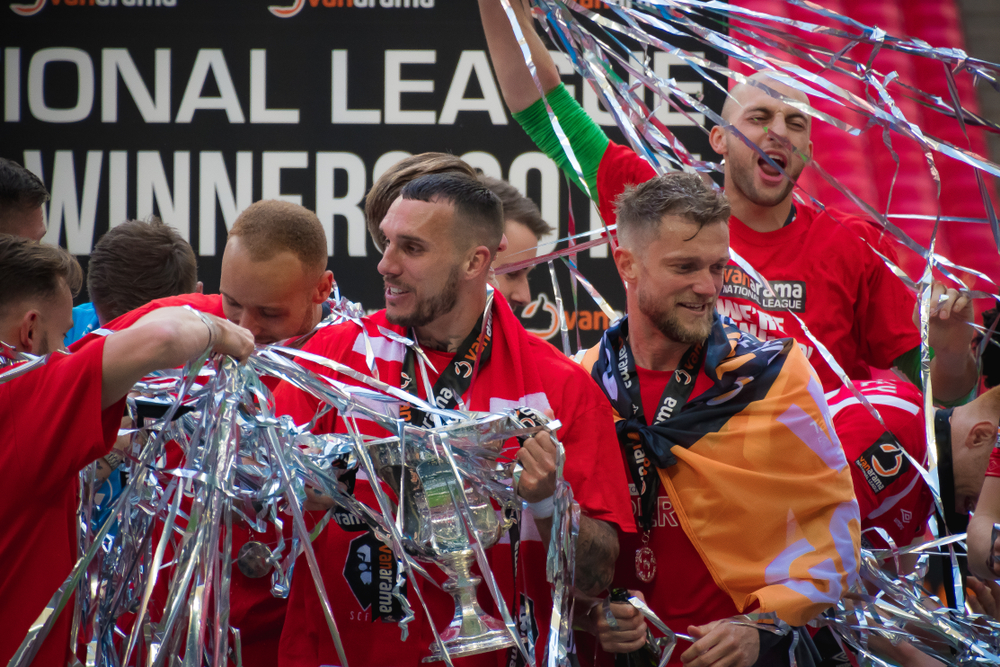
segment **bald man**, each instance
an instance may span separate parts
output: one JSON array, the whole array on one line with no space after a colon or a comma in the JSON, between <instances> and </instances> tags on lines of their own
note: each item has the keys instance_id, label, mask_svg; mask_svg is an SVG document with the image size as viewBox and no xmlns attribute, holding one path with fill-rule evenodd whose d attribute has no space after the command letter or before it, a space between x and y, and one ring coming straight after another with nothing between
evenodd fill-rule
<instances>
[{"instance_id":1,"label":"bald man","mask_svg":"<svg viewBox=\"0 0 1000 667\"><path fill-rule=\"evenodd\" d=\"M869 247L869 243L892 260L896 255L873 224L836 211L821 211L793 200L794 183L813 154L809 117L778 96L808 103L804 93L759 73L747 84L736 85L722 113L729 126L711 129L711 147L724 158L725 190L731 204L730 241L733 250L748 261L771 285L773 294L733 262L723 270L723 289L716 308L741 328L764 341L789 336L796 339L821 378L825 392L837 390L843 384L806 333L800 319L853 380L870 380L873 369L900 368L913 382L919 382L919 335L913 319L915 298ZM614 144L565 90L550 55L519 6L515 6L547 99L571 142L588 188L608 225L615 222L614 202L627 185L645 182L656 174L652 167L629 148ZM479 0L492 60L508 108L538 146L558 163L579 186L578 176L563 152L499 0ZM970 347L972 304L956 292L935 284L931 302L937 306L940 295L948 295L931 319L930 344L937 356L932 363L933 389L938 402L960 403L970 395L976 382L976 367Z\"/></svg>"}]
</instances>

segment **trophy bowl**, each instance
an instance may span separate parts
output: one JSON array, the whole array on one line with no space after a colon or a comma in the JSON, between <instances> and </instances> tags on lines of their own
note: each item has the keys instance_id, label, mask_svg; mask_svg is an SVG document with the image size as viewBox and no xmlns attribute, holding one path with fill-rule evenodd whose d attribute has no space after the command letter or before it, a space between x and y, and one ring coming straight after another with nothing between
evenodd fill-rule
<instances>
[{"instance_id":1,"label":"trophy bowl","mask_svg":"<svg viewBox=\"0 0 1000 667\"><path fill-rule=\"evenodd\" d=\"M429 432L423 431L424 437L407 437L403 448L397 438L373 441L366 444L379 477L397 493L399 499L404 547L414 557L437 564L449 577L442 587L454 597L455 613L449 625L439 633L449 655L457 657L513 647L515 643L503 622L485 613L477 602L476 589L481 579L470 571L475 557L457 504L461 503L459 493L464 493L471 510L472 524L483 547L489 548L498 542L505 529L488 497L480 493L468 482L458 483L447 460L436 453L442 445ZM437 643L431 645L431 655L423 660L429 662L444 659ZM451 437L453 451L470 443L462 438ZM503 441L496 441L487 446L499 451Z\"/></svg>"}]
</instances>

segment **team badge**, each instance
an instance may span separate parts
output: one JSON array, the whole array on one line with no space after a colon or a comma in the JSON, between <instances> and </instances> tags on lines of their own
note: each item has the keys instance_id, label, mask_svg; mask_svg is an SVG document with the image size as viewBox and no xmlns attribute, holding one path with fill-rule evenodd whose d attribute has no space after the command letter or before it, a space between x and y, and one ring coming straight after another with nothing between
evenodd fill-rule
<instances>
[{"instance_id":1,"label":"team badge","mask_svg":"<svg viewBox=\"0 0 1000 667\"><path fill-rule=\"evenodd\" d=\"M853 462L863 473L867 482L875 494L881 493L895 479L910 469L911 465L907 457L891 434L885 433Z\"/></svg>"}]
</instances>

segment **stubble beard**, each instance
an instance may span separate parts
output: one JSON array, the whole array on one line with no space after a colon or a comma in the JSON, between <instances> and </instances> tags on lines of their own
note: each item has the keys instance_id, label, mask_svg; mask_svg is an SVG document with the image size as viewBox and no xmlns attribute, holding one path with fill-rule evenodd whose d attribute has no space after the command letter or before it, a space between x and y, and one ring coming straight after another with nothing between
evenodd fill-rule
<instances>
[{"instance_id":1,"label":"stubble beard","mask_svg":"<svg viewBox=\"0 0 1000 667\"><path fill-rule=\"evenodd\" d=\"M784 171L790 178L786 180L779 194L773 195L766 194L757 188L755 181L755 176L759 155L753 151L746 159L734 160L727 159L729 173L734 185L750 202L758 206L769 207L776 206L786 199L792 191L802 169L793 174L787 167ZM743 147L747 147L737 139L735 141ZM730 150L730 155L734 154Z\"/></svg>"},{"instance_id":2,"label":"stubble beard","mask_svg":"<svg viewBox=\"0 0 1000 667\"><path fill-rule=\"evenodd\" d=\"M407 314L391 314L387 311L386 316L388 321L395 325L405 327L421 327L429 324L438 318L452 311L457 304L459 280L459 270L456 265L451 271L444 287L439 293L418 301L413 311Z\"/></svg>"},{"instance_id":3,"label":"stubble beard","mask_svg":"<svg viewBox=\"0 0 1000 667\"><path fill-rule=\"evenodd\" d=\"M706 308L705 318L691 325L686 325L681 322L675 310L681 306L674 305L674 310L666 311L661 309L662 300L644 291L640 290L638 294L638 308L657 328L665 336L671 340L683 344L692 345L702 342L707 339L710 334L714 315L714 299Z\"/></svg>"}]
</instances>

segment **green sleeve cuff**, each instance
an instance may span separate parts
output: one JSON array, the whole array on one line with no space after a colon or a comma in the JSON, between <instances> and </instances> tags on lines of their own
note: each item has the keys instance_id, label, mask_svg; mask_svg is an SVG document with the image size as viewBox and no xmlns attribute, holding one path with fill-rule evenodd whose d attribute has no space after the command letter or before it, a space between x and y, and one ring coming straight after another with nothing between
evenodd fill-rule
<instances>
[{"instance_id":1,"label":"green sleeve cuff","mask_svg":"<svg viewBox=\"0 0 1000 667\"><path fill-rule=\"evenodd\" d=\"M912 383L918 387L922 387L921 374L921 356L920 347L917 346L897 357L892 365L905 375ZM933 348L928 352L931 360L934 356Z\"/></svg>"},{"instance_id":2,"label":"green sleeve cuff","mask_svg":"<svg viewBox=\"0 0 1000 667\"><path fill-rule=\"evenodd\" d=\"M562 83L545 95L564 132L580 165L592 199L597 200L597 178L600 162L610 141L604 132L590 117L568 92ZM540 150L556 162L574 184L583 189L576 171L565 154L551 123L543 100L540 99L526 109L513 114L513 118L519 123Z\"/></svg>"},{"instance_id":3,"label":"green sleeve cuff","mask_svg":"<svg viewBox=\"0 0 1000 667\"><path fill-rule=\"evenodd\" d=\"M923 387L920 374L920 347L918 346L901 355L895 360L893 365L903 373L912 383L918 387ZM967 403L975 399L977 391L977 387L975 385L968 395L959 398L952 401L941 401L935 398L935 403L946 408L956 407ZM929 352L930 359L934 358L934 352L931 348Z\"/></svg>"}]
</instances>

